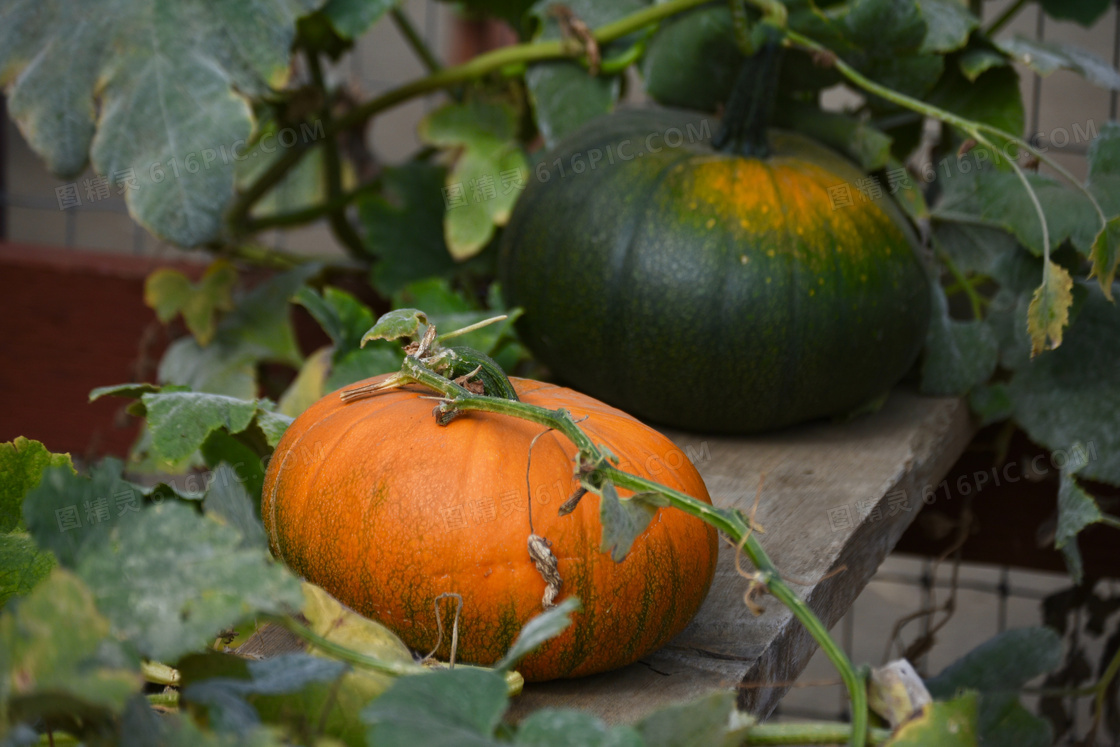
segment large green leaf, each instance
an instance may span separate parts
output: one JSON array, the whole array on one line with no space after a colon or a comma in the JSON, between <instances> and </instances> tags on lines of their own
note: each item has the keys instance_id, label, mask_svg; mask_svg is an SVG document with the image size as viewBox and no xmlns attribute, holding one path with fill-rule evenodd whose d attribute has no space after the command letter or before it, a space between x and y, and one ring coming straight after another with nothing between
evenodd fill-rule
<instances>
[{"instance_id":1,"label":"large green leaf","mask_svg":"<svg viewBox=\"0 0 1120 747\"><path fill-rule=\"evenodd\" d=\"M302 598L298 580L274 562L263 548L241 547L242 533L177 501L144 509L135 520L119 528L112 543L103 543L82 554L76 571L93 591L99 609L110 620L116 633L130 639L144 656L171 662L186 652L197 649L223 629L257 612L283 613L299 608Z\"/></svg>"},{"instance_id":2,"label":"large green leaf","mask_svg":"<svg viewBox=\"0 0 1120 747\"><path fill-rule=\"evenodd\" d=\"M929 52L945 53L957 50L965 46L972 31L979 26L979 19L969 11L968 5L960 0L922 0L921 11L927 25L927 32L922 45L922 51Z\"/></svg>"},{"instance_id":3,"label":"large green leaf","mask_svg":"<svg viewBox=\"0 0 1120 747\"><path fill-rule=\"evenodd\" d=\"M533 712L520 722L513 743L522 747L646 747L640 735L630 726L608 726L601 719L580 711L543 708Z\"/></svg>"},{"instance_id":4,"label":"large green leaf","mask_svg":"<svg viewBox=\"0 0 1120 747\"><path fill-rule=\"evenodd\" d=\"M1103 515L1095 499L1078 484L1074 474L1085 464L1081 463L1074 469L1061 469L1058 499L1058 524L1055 533L1055 545L1063 554L1067 561L1071 577L1075 584L1080 584L1082 579L1082 563L1076 536L1086 527L1102 520ZM1087 453L1086 449L1079 444L1074 446L1074 452Z\"/></svg>"},{"instance_id":5,"label":"large green leaf","mask_svg":"<svg viewBox=\"0 0 1120 747\"><path fill-rule=\"evenodd\" d=\"M10 598L27 594L50 573L57 563L50 552L40 550L32 539L25 534L13 533L0 535L0 609L4 606Z\"/></svg>"},{"instance_id":6,"label":"large green leaf","mask_svg":"<svg viewBox=\"0 0 1120 747\"><path fill-rule=\"evenodd\" d=\"M0 533L10 532L21 524L22 505L26 494L38 485L45 470L51 467L68 467L73 470L69 454L52 454L42 443L20 436L10 442L0 443Z\"/></svg>"},{"instance_id":7,"label":"large green leaf","mask_svg":"<svg viewBox=\"0 0 1120 747\"><path fill-rule=\"evenodd\" d=\"M0 6L0 82L8 91L8 110L33 149L61 176L77 175L91 159L95 170L124 195L133 219L159 236L186 247L204 243L218 236L223 212L232 195L234 164L253 128L253 117L247 97L259 97L285 85L289 74L289 56L297 17L313 9L320 0L267 0L249 5L238 3L213 4L199 0L159 3L125 0L77 4L60 0L11 0Z\"/></svg>"},{"instance_id":8,"label":"large green leaf","mask_svg":"<svg viewBox=\"0 0 1120 747\"><path fill-rule=\"evenodd\" d=\"M933 395L964 395L974 387L987 381L995 369L998 361L999 347L994 331L980 320L961 322L951 318L945 293L938 284L934 284L932 295L934 299L934 313L927 335L923 357L921 391Z\"/></svg>"},{"instance_id":9,"label":"large green leaf","mask_svg":"<svg viewBox=\"0 0 1120 747\"><path fill-rule=\"evenodd\" d=\"M526 159L516 139L516 112L509 106L472 100L464 104L450 104L429 114L419 125L419 136L425 142L443 148L460 150L459 155L446 179L445 195L447 208L443 221L445 241L451 256L461 260L478 254L493 237L495 227L505 224L520 192L527 180L528 168Z\"/></svg>"},{"instance_id":10,"label":"large green leaf","mask_svg":"<svg viewBox=\"0 0 1120 747\"><path fill-rule=\"evenodd\" d=\"M381 174L382 189L358 199L358 208L365 231L365 244L377 258L371 273L372 284L381 294L388 297L409 283L427 277L444 275L454 268L455 263L448 251L442 226L446 207L441 191L445 186L447 171L443 167L422 163L412 163L399 167L387 167Z\"/></svg>"},{"instance_id":11,"label":"large green leaf","mask_svg":"<svg viewBox=\"0 0 1120 747\"><path fill-rule=\"evenodd\" d=\"M240 547L267 550L267 537L259 515L258 509L240 477L231 465L223 464L214 469L203 503L203 507L206 514L236 529L241 535Z\"/></svg>"},{"instance_id":12,"label":"large green leaf","mask_svg":"<svg viewBox=\"0 0 1120 747\"><path fill-rule=\"evenodd\" d=\"M602 74L593 77L589 71L574 61L547 61L531 65L525 77L536 115L536 121L547 147L551 148L564 136L584 123L612 111L622 88L618 76ZM640 9L648 4L643 0L570 0L560 4L557 0L541 0L532 6L531 14L539 23L539 39L560 39L564 35L554 8L561 7L593 29ZM570 44L580 44L574 38Z\"/></svg>"},{"instance_id":13,"label":"large green leaf","mask_svg":"<svg viewBox=\"0 0 1120 747\"><path fill-rule=\"evenodd\" d=\"M266 401L236 399L222 395L195 392L163 392L143 395L141 399L146 409L155 449L165 459L176 461L189 456L199 449L213 431L223 428L232 434L240 433L256 422L268 440L268 444L274 447L292 419L285 415L272 411Z\"/></svg>"},{"instance_id":14,"label":"large green leaf","mask_svg":"<svg viewBox=\"0 0 1120 747\"><path fill-rule=\"evenodd\" d=\"M963 689L977 690L980 694L978 732L985 744L1015 746L1027 745L1043 747L1050 744L1049 726L1047 722L1026 712L1018 701L1018 691L1032 679L1056 669L1061 664L1062 650L1061 638L1050 628L1035 627L1008 630L987 641L963 656L925 684L935 698L950 698Z\"/></svg>"},{"instance_id":15,"label":"large green leaf","mask_svg":"<svg viewBox=\"0 0 1120 747\"><path fill-rule=\"evenodd\" d=\"M932 209L934 218L949 220L962 218L1010 232L1028 249L1038 257L1043 254L1041 221L1028 192L1014 173L988 168L996 156L978 148L960 157L950 157L938 171L945 195ZM1052 251L1068 239L1083 254L1088 255L1098 234L1099 220L1095 210L1085 194L1068 188L1054 179L1043 175L1030 173L1027 178L1043 209L1049 231L1049 247Z\"/></svg>"},{"instance_id":16,"label":"large green leaf","mask_svg":"<svg viewBox=\"0 0 1120 747\"><path fill-rule=\"evenodd\" d=\"M998 46L1015 60L1042 76L1046 76L1060 69L1070 70L1083 76L1091 83L1112 90L1120 90L1120 73L1107 62L1079 46L1056 42L1043 41L1020 36L1015 36L997 42Z\"/></svg>"},{"instance_id":17,"label":"large green leaf","mask_svg":"<svg viewBox=\"0 0 1120 747\"><path fill-rule=\"evenodd\" d=\"M970 76L969 71L950 66L929 95L930 103L966 118L972 119L988 124L1015 135L1022 133L1025 125L1025 113L1019 81L1019 76L1015 69L1005 65L974 71L975 76ZM970 156L974 163L980 153Z\"/></svg>"},{"instance_id":18,"label":"large green leaf","mask_svg":"<svg viewBox=\"0 0 1120 747\"><path fill-rule=\"evenodd\" d=\"M399 678L390 689L362 711L361 717L369 725L368 742L383 747L415 747L420 744L432 747L491 747L496 744L493 735L507 704L508 697L505 681L496 673L474 669L453 669Z\"/></svg>"},{"instance_id":19,"label":"large green leaf","mask_svg":"<svg viewBox=\"0 0 1120 747\"><path fill-rule=\"evenodd\" d=\"M753 719L735 710L735 692L717 691L688 702L674 704L654 712L637 723L635 727L648 747L732 747L743 743L743 738L754 723Z\"/></svg>"},{"instance_id":20,"label":"large green leaf","mask_svg":"<svg viewBox=\"0 0 1120 747\"><path fill-rule=\"evenodd\" d=\"M70 466L52 467L45 471L38 487L28 493L23 503L23 515L29 532L40 548L52 551L63 566L72 567L89 548L103 544L115 527L132 522L138 517L143 501L143 494L137 487L121 478L122 463L114 459L106 459L91 468L89 478L76 475Z\"/></svg>"},{"instance_id":21,"label":"large green leaf","mask_svg":"<svg viewBox=\"0 0 1120 747\"><path fill-rule=\"evenodd\" d=\"M1043 10L1051 17L1062 20L1072 20L1084 26L1090 26L1095 23L1111 4L1110 0L1040 0Z\"/></svg>"},{"instance_id":22,"label":"large green leaf","mask_svg":"<svg viewBox=\"0 0 1120 747\"><path fill-rule=\"evenodd\" d=\"M36 587L29 595L0 616L0 662L7 665L0 674L7 681L0 691L8 690L6 709L15 722L33 723L41 718L56 718L58 723L94 729L111 724L112 714L122 709L127 699L143 686L138 664L110 635L110 624L95 607L92 593L75 575L62 569L55 569L47 580Z\"/></svg>"},{"instance_id":23,"label":"large green leaf","mask_svg":"<svg viewBox=\"0 0 1120 747\"><path fill-rule=\"evenodd\" d=\"M918 96L924 95L940 77L944 68L943 56L923 49L930 27L922 12L921 4L914 0L853 0L836 11L848 46L840 52L843 57L875 81L901 92ZM939 30L935 36L945 36Z\"/></svg>"},{"instance_id":24,"label":"large green leaf","mask_svg":"<svg viewBox=\"0 0 1120 747\"><path fill-rule=\"evenodd\" d=\"M664 21L649 42L641 63L647 93L663 105L697 110L714 111L718 105L726 102L743 58L734 40L731 14L727 4L699 8Z\"/></svg>"},{"instance_id":25,"label":"large green leaf","mask_svg":"<svg viewBox=\"0 0 1120 747\"><path fill-rule=\"evenodd\" d=\"M302 286L322 268L311 263L277 275L262 283L236 301L235 309L221 319L212 342L203 348L191 337L175 341L168 349L159 365L158 378L161 382L188 386L191 390L251 399L257 396L256 364L263 361L281 363L297 367L303 362L290 320L290 303Z\"/></svg>"},{"instance_id":26,"label":"large green leaf","mask_svg":"<svg viewBox=\"0 0 1120 747\"><path fill-rule=\"evenodd\" d=\"M335 29L343 38L350 39L358 38L392 8L398 4L399 0L328 0L323 6L322 11Z\"/></svg>"}]
</instances>

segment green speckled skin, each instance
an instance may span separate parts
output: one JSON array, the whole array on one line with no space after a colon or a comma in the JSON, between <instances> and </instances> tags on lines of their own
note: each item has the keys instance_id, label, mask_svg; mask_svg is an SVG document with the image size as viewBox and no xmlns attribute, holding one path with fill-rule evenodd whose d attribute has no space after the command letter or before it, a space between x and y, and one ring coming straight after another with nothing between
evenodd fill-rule
<instances>
[{"instance_id":1,"label":"green speckled skin","mask_svg":"<svg viewBox=\"0 0 1120 747\"><path fill-rule=\"evenodd\" d=\"M503 239L500 276L508 303L525 308L518 329L524 341L562 382L641 417L665 425L711 433L750 433L848 411L886 390L904 374L920 352L929 317L928 281L908 225L889 197L862 201L855 184L866 176L842 157L811 141L791 133L771 132L773 155L764 161L718 153L710 148L699 114L628 111L588 124L546 157L550 178L533 178L515 207ZM854 204L834 207L828 188L847 184ZM593 170L585 167L596 151L602 153ZM573 173L572 165L583 162L582 174Z\"/></svg>"}]
</instances>

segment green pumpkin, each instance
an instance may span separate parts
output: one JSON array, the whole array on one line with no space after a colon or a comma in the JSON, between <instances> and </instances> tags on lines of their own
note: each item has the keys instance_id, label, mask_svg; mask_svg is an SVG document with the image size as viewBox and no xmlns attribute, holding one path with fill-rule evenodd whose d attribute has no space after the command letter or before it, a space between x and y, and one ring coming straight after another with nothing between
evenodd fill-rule
<instances>
[{"instance_id":1,"label":"green pumpkin","mask_svg":"<svg viewBox=\"0 0 1120 747\"><path fill-rule=\"evenodd\" d=\"M909 369L922 346L929 315L928 282L910 226L888 195L861 200L866 177L854 164L802 135L761 129L763 140L714 150L711 133L724 131L700 114L654 110L619 112L584 126L547 155L516 205L503 237L500 270L506 301L525 310L517 328L526 345L563 382L640 417L666 425L712 433L746 433L781 427L816 417L848 412L885 391Z\"/></svg>"}]
</instances>

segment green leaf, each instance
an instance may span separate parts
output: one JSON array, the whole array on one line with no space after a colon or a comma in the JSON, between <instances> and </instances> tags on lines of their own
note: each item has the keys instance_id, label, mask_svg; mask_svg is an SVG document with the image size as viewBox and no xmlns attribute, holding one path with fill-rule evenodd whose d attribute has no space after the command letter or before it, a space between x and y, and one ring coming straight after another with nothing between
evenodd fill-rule
<instances>
[{"instance_id":1,"label":"green leaf","mask_svg":"<svg viewBox=\"0 0 1120 747\"><path fill-rule=\"evenodd\" d=\"M657 510L656 506L650 505L638 494L626 500L621 500L613 484L607 480L603 485L600 500L600 520L603 527L600 552L610 552L614 562L620 562L627 556L635 539L645 531Z\"/></svg>"},{"instance_id":2,"label":"green leaf","mask_svg":"<svg viewBox=\"0 0 1120 747\"><path fill-rule=\"evenodd\" d=\"M260 725L260 715L250 702L252 696L273 696L297 693L314 684L332 683L342 677L348 667L344 663L303 653L284 653L270 658L247 662L248 678L216 677L193 682L183 689L183 697L193 705L207 706L210 723L220 730L244 733ZM319 713L306 713L304 717L318 718Z\"/></svg>"},{"instance_id":3,"label":"green leaf","mask_svg":"<svg viewBox=\"0 0 1120 747\"><path fill-rule=\"evenodd\" d=\"M321 295L310 287L303 287L295 297L295 301L306 308L333 341L337 353L342 354L360 347L362 336L374 323L374 318L371 310L351 294L333 287L326 287Z\"/></svg>"},{"instance_id":4,"label":"green leaf","mask_svg":"<svg viewBox=\"0 0 1120 747\"><path fill-rule=\"evenodd\" d=\"M664 21L650 40L641 64L647 94L663 105L696 110L715 111L718 105L726 102L743 58L734 40L731 15L727 4L697 8Z\"/></svg>"},{"instance_id":5,"label":"green leaf","mask_svg":"<svg viewBox=\"0 0 1120 747\"><path fill-rule=\"evenodd\" d=\"M370 726L367 741L380 747L415 747L420 744L433 747L491 747L496 744L493 734L507 705L508 696L505 681L496 673L474 669L455 669L408 676L399 678L390 689L362 711L361 718Z\"/></svg>"},{"instance_id":6,"label":"green leaf","mask_svg":"<svg viewBox=\"0 0 1120 747\"><path fill-rule=\"evenodd\" d=\"M171 343L160 361L157 372L158 380L180 385L183 390L194 390L226 395L243 399L251 399L257 395L256 355L258 351L233 341L212 343L203 349L193 337L183 337Z\"/></svg>"},{"instance_id":7,"label":"green leaf","mask_svg":"<svg viewBox=\"0 0 1120 747\"><path fill-rule=\"evenodd\" d=\"M253 118L247 96L260 97L286 85L296 18L314 8L319 0L272 0L248 6L237 3L217 6L198 0L161 4L130 0L75 5L63 1L13 0L0 11L0 82L7 87L9 112L32 147L55 173L66 176L80 174L89 157L96 172L110 179L111 186L124 191L131 217L157 235L182 246L195 246L214 239L220 231L222 214L232 196L235 155L251 133Z\"/></svg>"},{"instance_id":8,"label":"green leaf","mask_svg":"<svg viewBox=\"0 0 1120 747\"><path fill-rule=\"evenodd\" d=\"M1071 20L1087 27L1093 25L1107 9L1110 4L1110 0L1040 0L1043 10L1051 17L1061 20Z\"/></svg>"},{"instance_id":9,"label":"green leaf","mask_svg":"<svg viewBox=\"0 0 1120 747\"><path fill-rule=\"evenodd\" d=\"M255 218L262 218L306 209L325 202L328 198L324 154L324 148L313 148L253 205L250 215ZM299 130L294 127L281 128L275 120L270 120L259 127L252 146L247 149L237 164L235 172L235 184L238 191L245 191L284 155L286 148L279 144L279 137L289 138L289 134L296 136L296 140L289 140L290 145L296 142L308 144L326 137L325 128L320 118L312 124L302 123ZM349 162L342 161L342 184L345 189L349 189L353 180Z\"/></svg>"},{"instance_id":10,"label":"green leaf","mask_svg":"<svg viewBox=\"0 0 1120 747\"><path fill-rule=\"evenodd\" d=\"M1070 70L1077 73L1093 84L1111 90L1120 90L1120 73L1107 62L1088 51L1078 46L1057 42L1042 41L1017 35L1011 38L999 40L996 44L1015 61L1021 63L1040 75L1045 77L1060 69Z\"/></svg>"},{"instance_id":11,"label":"green leaf","mask_svg":"<svg viewBox=\"0 0 1120 747\"><path fill-rule=\"evenodd\" d=\"M232 291L237 279L236 269L226 260L217 260L210 265L198 284L194 284L180 271L170 268L162 268L152 272L145 281L144 296L145 303L155 310L160 321L166 324L180 312L188 328L200 345L205 346L212 340L215 331L216 317L219 311L230 311L233 307Z\"/></svg>"},{"instance_id":12,"label":"green leaf","mask_svg":"<svg viewBox=\"0 0 1120 747\"><path fill-rule=\"evenodd\" d=\"M1044 270L1042 284L1035 290L1028 311L1028 329L1031 339L1031 355L1035 356L1047 349L1057 348L1062 343L1063 329L1069 324L1069 311L1073 301L1072 291L1073 281L1068 271L1050 260Z\"/></svg>"},{"instance_id":13,"label":"green leaf","mask_svg":"<svg viewBox=\"0 0 1120 747\"><path fill-rule=\"evenodd\" d=\"M883 747L974 747L977 743L977 698L975 693L966 693L949 701L936 701L927 705L920 714L901 726L895 734L885 743Z\"/></svg>"},{"instance_id":14,"label":"green leaf","mask_svg":"<svg viewBox=\"0 0 1120 747\"><path fill-rule=\"evenodd\" d=\"M0 647L5 653L7 670L0 673L7 681L8 701L5 705L14 721L31 723L43 717L61 717L67 723L80 722L84 719L101 724L111 723L112 714L122 709L128 698L143 686L138 664L109 637L110 625L95 607L91 591L76 577L64 569L55 569L47 579L0 617Z\"/></svg>"},{"instance_id":15,"label":"green leaf","mask_svg":"<svg viewBox=\"0 0 1120 747\"><path fill-rule=\"evenodd\" d=\"M241 536L240 548L255 548L267 551L268 544L266 534L254 501L247 491L241 478L231 465L223 464L215 468L210 484L203 501L203 508L206 514L237 530Z\"/></svg>"},{"instance_id":16,"label":"green leaf","mask_svg":"<svg viewBox=\"0 0 1120 747\"><path fill-rule=\"evenodd\" d=\"M935 698L950 698L965 688L979 691L979 716L977 727L984 744L1013 744L1001 738L1004 729L1024 722L1017 692L1030 681L1057 668L1062 660L1062 639L1048 627L1029 627L1005 631L970 651L925 684ZM1043 730L1045 722L1037 722L1034 728ZM1041 744L1049 744L1049 735Z\"/></svg>"},{"instance_id":17,"label":"green leaf","mask_svg":"<svg viewBox=\"0 0 1120 747\"><path fill-rule=\"evenodd\" d=\"M2 609L12 597L25 595L47 577L56 564L54 556L49 552L41 551L29 536L22 534L0 534L0 609Z\"/></svg>"},{"instance_id":18,"label":"green leaf","mask_svg":"<svg viewBox=\"0 0 1120 747\"><path fill-rule=\"evenodd\" d=\"M1021 133L1025 126L1025 113L1018 74L1013 67L1005 65L987 70L973 79L955 67L950 67L929 95L929 102L963 117L991 125L1012 134ZM975 162L981 152L978 148L970 159ZM990 161L995 159L989 154Z\"/></svg>"},{"instance_id":19,"label":"green leaf","mask_svg":"<svg viewBox=\"0 0 1120 747\"><path fill-rule=\"evenodd\" d=\"M1057 668L1061 664L1062 650L1061 638L1052 629L1045 627L1024 627L1005 631L979 645L945 668L936 676L926 681L927 687L935 698L949 698L962 688L975 689L982 693L1017 691L1030 681Z\"/></svg>"},{"instance_id":20,"label":"green leaf","mask_svg":"<svg viewBox=\"0 0 1120 747\"><path fill-rule=\"evenodd\" d=\"M352 351L336 361L324 386L325 392L329 393L356 382L380 374L399 370L403 359L403 354L400 349L387 343L379 343L372 345L367 345L364 349Z\"/></svg>"},{"instance_id":21,"label":"green leaf","mask_svg":"<svg viewBox=\"0 0 1120 747\"><path fill-rule=\"evenodd\" d=\"M943 249L957 267L965 274L976 273L984 275L991 275L994 265L998 259L1008 253L1019 251L1017 242L1013 236L1001 228L977 225L949 220L939 220L933 224L933 244L939 248Z\"/></svg>"},{"instance_id":22,"label":"green leaf","mask_svg":"<svg viewBox=\"0 0 1120 747\"><path fill-rule=\"evenodd\" d=\"M846 46L838 50L843 57L866 75L886 86L910 95L923 96L941 76L944 66L943 56L922 50L929 28L920 5L916 0L854 0L848 5L840 6L836 13Z\"/></svg>"},{"instance_id":23,"label":"green leaf","mask_svg":"<svg viewBox=\"0 0 1120 747\"><path fill-rule=\"evenodd\" d=\"M52 467L65 467L74 472L69 453L58 454L49 452L42 443L20 436L9 442L0 443L0 533L9 533L21 525L21 512L25 496L38 485L45 470Z\"/></svg>"},{"instance_id":24,"label":"green leaf","mask_svg":"<svg viewBox=\"0 0 1120 747\"><path fill-rule=\"evenodd\" d=\"M222 395L197 392L162 392L143 395L142 400L147 410L148 423L152 433L154 449L165 459L176 461L189 456L199 449L212 432L222 428L233 434L245 431L255 420L264 433L270 446L274 447L292 419L287 416L270 411L260 401L238 399Z\"/></svg>"},{"instance_id":25,"label":"green leaf","mask_svg":"<svg viewBox=\"0 0 1120 747\"><path fill-rule=\"evenodd\" d=\"M256 366L259 362L272 362L298 367L303 361L290 320L290 303L302 286L322 268L318 265L307 264L270 278L236 301L235 308L220 320L212 343L203 348L192 338L177 339L168 349L159 365L158 378L159 382L185 385L195 392L206 392L248 399L257 397Z\"/></svg>"},{"instance_id":26,"label":"green leaf","mask_svg":"<svg viewBox=\"0 0 1120 747\"><path fill-rule=\"evenodd\" d=\"M579 598L569 597L559 604L546 611L535 616L525 624L507 653L493 668L501 673L514 667L518 661L545 643L563 632L571 623L570 613L580 610Z\"/></svg>"},{"instance_id":27,"label":"green leaf","mask_svg":"<svg viewBox=\"0 0 1120 747\"><path fill-rule=\"evenodd\" d=\"M223 463L231 466L249 493L254 505L259 506L260 497L262 492L265 473L265 459L243 441L222 430L211 432L200 448L200 452L207 466L214 470Z\"/></svg>"},{"instance_id":28,"label":"green leaf","mask_svg":"<svg viewBox=\"0 0 1120 747\"><path fill-rule=\"evenodd\" d=\"M122 465L118 460L109 458L91 468L89 478L78 476L69 465L49 468L44 472L40 484L26 496L23 506L23 514L29 532L40 548L52 551L63 566L72 568L88 549L103 544L113 529L136 519L143 503L143 495L139 488L121 478Z\"/></svg>"},{"instance_id":29,"label":"green leaf","mask_svg":"<svg viewBox=\"0 0 1120 747\"><path fill-rule=\"evenodd\" d=\"M326 382L331 369L333 347L325 346L309 356L295 378L279 399L278 410L289 417L295 418L327 393Z\"/></svg>"},{"instance_id":30,"label":"green leaf","mask_svg":"<svg viewBox=\"0 0 1120 747\"><path fill-rule=\"evenodd\" d=\"M405 338L417 339L422 335L422 331L428 323L427 315L421 310L414 308L399 308L383 314L376 322L361 338L361 345L365 345L368 341L381 340L390 341Z\"/></svg>"},{"instance_id":31,"label":"green leaf","mask_svg":"<svg viewBox=\"0 0 1120 747\"><path fill-rule=\"evenodd\" d=\"M1077 536L1085 527L1101 521L1104 517L1095 499L1079 485L1074 475L1084 464L1061 470L1058 498L1058 523L1055 535L1055 547L1065 553L1079 555L1076 540ZM1075 585L1081 581L1080 564L1079 558L1076 567L1070 569ZM1086 454L1084 446L1077 444L1072 449L1073 453Z\"/></svg>"},{"instance_id":32,"label":"green leaf","mask_svg":"<svg viewBox=\"0 0 1120 747\"><path fill-rule=\"evenodd\" d=\"M1116 276L1117 267L1120 262L1120 216L1109 219L1093 244L1090 256L1092 263L1092 269L1089 277L1097 277L1102 292L1109 301L1113 301L1111 289Z\"/></svg>"},{"instance_id":33,"label":"green leaf","mask_svg":"<svg viewBox=\"0 0 1120 747\"><path fill-rule=\"evenodd\" d=\"M1008 64L1007 58L999 52L986 47L978 47L965 51L958 59L958 66L960 71L968 81L975 82L981 74L994 67L1002 67Z\"/></svg>"},{"instance_id":34,"label":"green leaf","mask_svg":"<svg viewBox=\"0 0 1120 747\"><path fill-rule=\"evenodd\" d=\"M533 712L520 722L513 743L525 747L644 747L644 743L639 734L630 726L607 726L601 719L580 711L543 708Z\"/></svg>"},{"instance_id":35,"label":"green leaf","mask_svg":"<svg viewBox=\"0 0 1120 747\"><path fill-rule=\"evenodd\" d=\"M754 719L735 710L735 693L726 691L718 691L689 702L676 704L655 711L634 725L647 747L702 747L722 745L726 747L741 744Z\"/></svg>"},{"instance_id":36,"label":"green leaf","mask_svg":"<svg viewBox=\"0 0 1120 747\"><path fill-rule=\"evenodd\" d=\"M104 543L82 555L77 571L93 591L99 609L108 617L117 633L132 640L141 654L158 660L174 661L181 655L202 646L218 632L257 612L283 613L298 608L302 600L298 581L270 559L264 549L239 547L242 537L238 530L199 513L184 504L169 502L143 510L136 520L120 527L113 543Z\"/></svg>"},{"instance_id":37,"label":"green leaf","mask_svg":"<svg viewBox=\"0 0 1120 747\"><path fill-rule=\"evenodd\" d=\"M371 271L372 284L382 296L389 297L409 283L426 277L443 276L454 269L455 263L447 248L442 227L446 209L443 193L448 174L444 167L423 163L410 163L403 166L385 168L381 175L382 189L377 193L369 193L358 200L357 206L365 231L365 245L378 258Z\"/></svg>"},{"instance_id":38,"label":"green leaf","mask_svg":"<svg viewBox=\"0 0 1120 747\"><path fill-rule=\"evenodd\" d=\"M1120 370L1120 347L1114 343L1120 338L1120 316L1115 307L1096 291L1088 293L1076 323L1067 331L1062 347L1039 357L1016 372L1008 387L1014 406L1014 416L1033 441L1051 450L1062 450L1068 453L1080 442L1089 452L1089 461L1078 473L1081 478L1120 485L1120 422L1103 414L1120 412L1120 391L1115 378L1101 373Z\"/></svg>"},{"instance_id":39,"label":"green leaf","mask_svg":"<svg viewBox=\"0 0 1120 747\"><path fill-rule=\"evenodd\" d=\"M425 309L430 322L444 333L460 329L496 316L495 311L482 309L475 303L452 289L447 280L442 278L431 278L410 284L392 298L395 307L413 307ZM453 339L455 345L469 347L488 355L493 355L496 350L512 338L512 324L521 313L519 309L505 311L510 316L506 320L491 324Z\"/></svg>"},{"instance_id":40,"label":"green leaf","mask_svg":"<svg viewBox=\"0 0 1120 747\"><path fill-rule=\"evenodd\" d=\"M959 0L922 0L921 11L927 25L927 32L921 48L923 52L945 53L954 51L965 46L972 31L979 26L979 19L971 13L967 5Z\"/></svg>"},{"instance_id":41,"label":"green leaf","mask_svg":"<svg viewBox=\"0 0 1120 747\"><path fill-rule=\"evenodd\" d=\"M934 300L934 314L927 333L922 364L921 392L935 396L964 395L974 387L988 380L997 366L999 353L998 341L993 330L981 320L962 322L952 319L949 315L948 303L940 284L932 282L931 294Z\"/></svg>"},{"instance_id":42,"label":"green leaf","mask_svg":"<svg viewBox=\"0 0 1120 747\"><path fill-rule=\"evenodd\" d=\"M527 162L516 139L516 112L509 106L473 100L463 104L450 104L433 112L422 121L418 130L421 140L432 145L461 151L446 180L445 194L447 210L444 217L444 237L451 256L459 260L473 256L482 250L494 235L494 227L505 224L528 173Z\"/></svg>"},{"instance_id":43,"label":"green leaf","mask_svg":"<svg viewBox=\"0 0 1120 747\"><path fill-rule=\"evenodd\" d=\"M988 168L985 162L991 163L998 157L981 148L976 148L963 156L947 160L950 177L942 180L946 191L944 197L933 209L933 217L945 220L954 220L966 216L977 219L987 225L1009 231L1035 256L1043 256L1041 223L1035 207L1022 183L1015 174ZM1068 240L1081 252L1088 254L1098 234L1099 218L1091 203L1083 193L1068 188L1050 177L1032 173L1026 176L1041 205L1049 227L1049 249L1054 250Z\"/></svg>"},{"instance_id":44,"label":"green leaf","mask_svg":"<svg viewBox=\"0 0 1120 747\"><path fill-rule=\"evenodd\" d=\"M399 0L329 0L322 6L322 11L330 21L335 30L345 39L357 39L376 23L386 13L398 4Z\"/></svg>"},{"instance_id":45,"label":"green leaf","mask_svg":"<svg viewBox=\"0 0 1120 747\"><path fill-rule=\"evenodd\" d=\"M575 61L542 61L531 65L524 77L534 109L536 122L547 147L552 148L563 137L588 121L612 111L621 91L621 82L619 76L593 75ZM541 0L534 4L530 12L540 25L539 40L561 39L563 34L553 7L562 5L590 28L594 29L647 6L642 0L569 0L561 4L553 0ZM609 56L610 45L602 53ZM625 40L615 46L625 45Z\"/></svg>"},{"instance_id":46,"label":"green leaf","mask_svg":"<svg viewBox=\"0 0 1120 747\"><path fill-rule=\"evenodd\" d=\"M863 119L838 112L823 111L814 106L795 101L782 103L775 117L775 125L789 127L846 153L866 171L873 171L886 167L890 159L892 138Z\"/></svg>"},{"instance_id":47,"label":"green leaf","mask_svg":"<svg viewBox=\"0 0 1120 747\"><path fill-rule=\"evenodd\" d=\"M162 385L147 383L127 383L116 385L103 386L91 390L88 401L92 402L106 396L113 396L139 400L144 394L171 391L187 391L186 387L175 385Z\"/></svg>"},{"instance_id":48,"label":"green leaf","mask_svg":"<svg viewBox=\"0 0 1120 747\"><path fill-rule=\"evenodd\" d=\"M985 386L980 386L973 388L969 395L969 404L972 411L979 419L979 425L982 427L1008 419L1012 415L1013 405L1005 383L998 382Z\"/></svg>"}]
</instances>

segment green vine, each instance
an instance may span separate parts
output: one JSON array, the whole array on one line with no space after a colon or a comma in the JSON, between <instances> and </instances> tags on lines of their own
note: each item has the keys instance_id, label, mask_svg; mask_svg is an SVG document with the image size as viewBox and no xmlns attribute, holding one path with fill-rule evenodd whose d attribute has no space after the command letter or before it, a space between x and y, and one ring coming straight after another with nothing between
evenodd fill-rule
<instances>
[{"instance_id":1,"label":"green vine","mask_svg":"<svg viewBox=\"0 0 1120 747\"><path fill-rule=\"evenodd\" d=\"M807 630L839 672L850 698L852 717L850 744L859 747L866 744L869 721L867 693L864 678L853 666L845 653L829 634L827 628L806 603L787 585L752 531L751 521L739 511L719 509L684 493L619 469L611 464L608 455L586 435L568 412L562 409L555 411L523 402L476 394L431 370L416 356L408 354L393 382L397 387L415 382L443 395L437 408L437 421L443 425L462 412L480 411L520 418L553 429L568 438L578 450L577 460L583 488L598 495L605 481L635 493L646 492L659 494L673 507L701 519L722 532L747 555L756 570L752 577L752 583L765 590L785 605Z\"/></svg>"}]
</instances>

